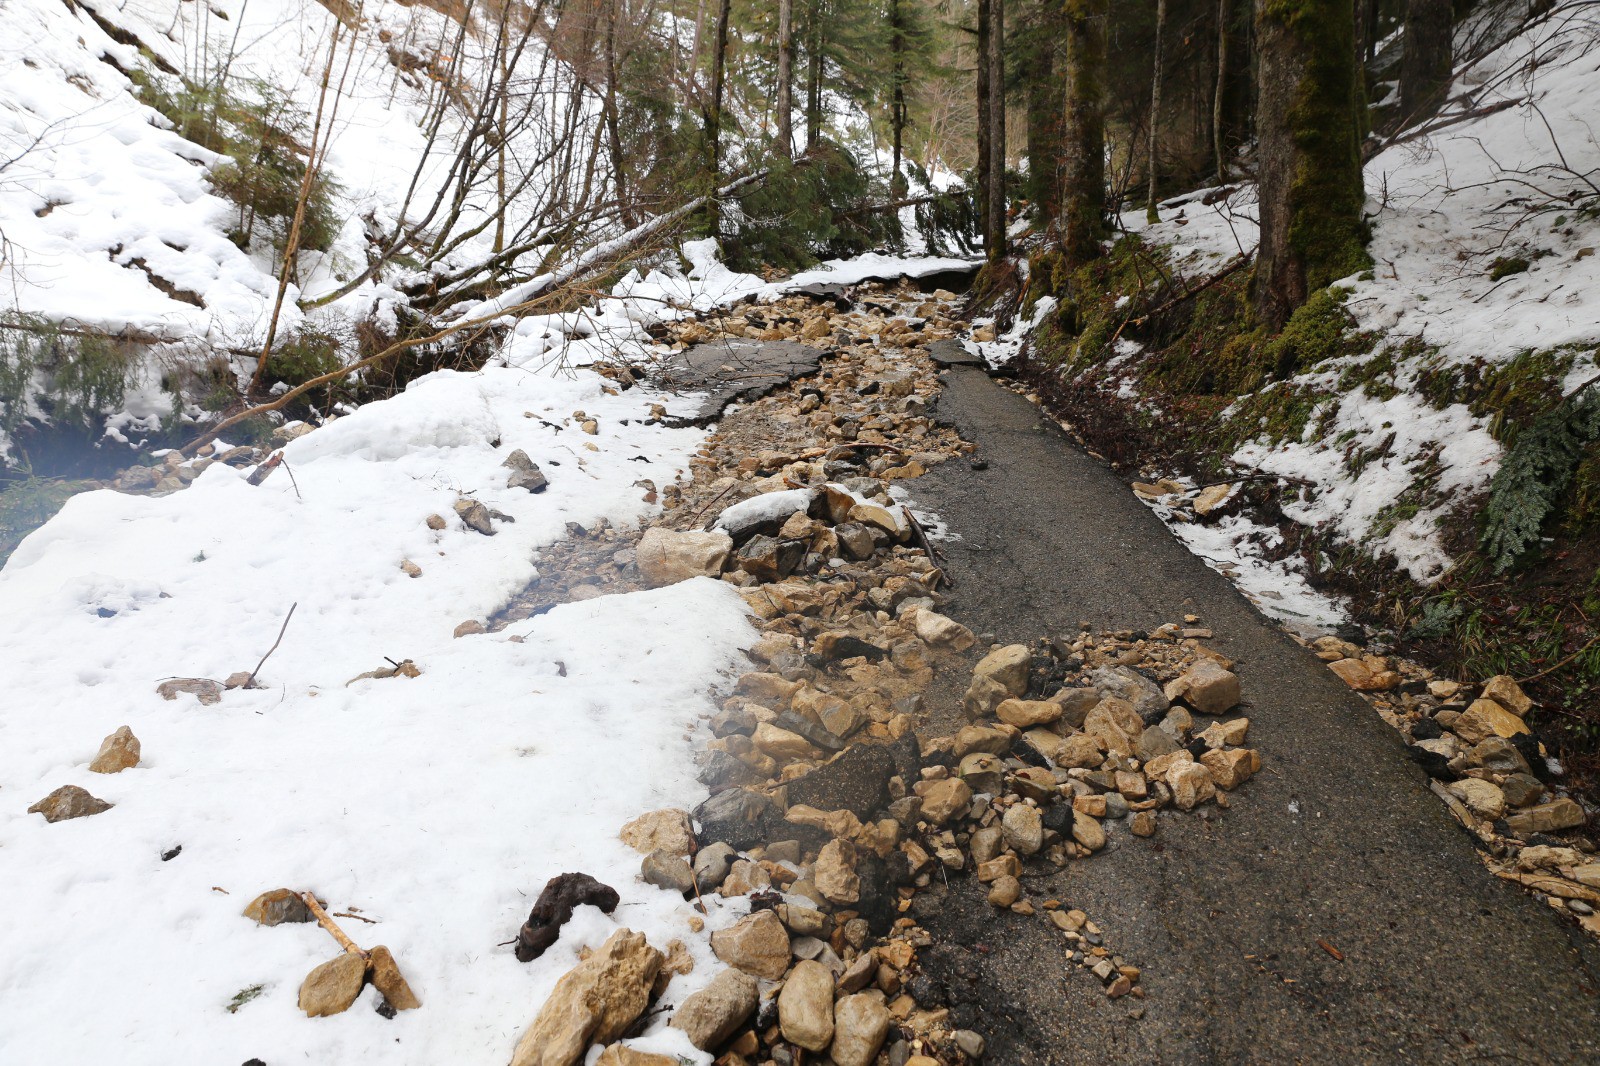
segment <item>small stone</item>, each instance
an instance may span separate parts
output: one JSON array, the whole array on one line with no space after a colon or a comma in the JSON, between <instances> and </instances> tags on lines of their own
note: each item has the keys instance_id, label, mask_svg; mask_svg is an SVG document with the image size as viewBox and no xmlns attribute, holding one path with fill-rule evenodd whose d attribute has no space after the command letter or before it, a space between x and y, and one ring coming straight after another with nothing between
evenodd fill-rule
<instances>
[{"instance_id":1,"label":"small stone","mask_svg":"<svg viewBox=\"0 0 1600 1066\"><path fill-rule=\"evenodd\" d=\"M1218 510L1229 498L1235 487L1229 483L1208 486L1200 491L1193 502L1193 508L1196 514L1202 517L1207 517Z\"/></svg>"},{"instance_id":2,"label":"small stone","mask_svg":"<svg viewBox=\"0 0 1600 1066\"><path fill-rule=\"evenodd\" d=\"M985 883L991 883L1002 877L1008 876L1015 877L1019 875L1021 871L1020 862L1016 856L1011 854L1005 854L979 865L977 869L977 875L980 882Z\"/></svg>"},{"instance_id":3,"label":"small stone","mask_svg":"<svg viewBox=\"0 0 1600 1066\"><path fill-rule=\"evenodd\" d=\"M447 521L443 516L436 514L432 514L427 517L425 523L430 530L441 531L447 527Z\"/></svg>"},{"instance_id":4,"label":"small stone","mask_svg":"<svg viewBox=\"0 0 1600 1066\"><path fill-rule=\"evenodd\" d=\"M1097 851L1104 847L1106 840L1104 829L1096 819L1080 811L1073 810L1072 837L1078 844L1092 852Z\"/></svg>"},{"instance_id":5,"label":"small stone","mask_svg":"<svg viewBox=\"0 0 1600 1066\"><path fill-rule=\"evenodd\" d=\"M368 980L383 995L389 1006L398 1011L419 1008L421 1004L401 972L389 949L381 945L373 948L368 952Z\"/></svg>"},{"instance_id":6,"label":"small stone","mask_svg":"<svg viewBox=\"0 0 1600 1066\"><path fill-rule=\"evenodd\" d=\"M1525 772L1518 772L1507 775L1502 784L1503 794L1508 805L1515 808L1525 807L1535 803L1543 796L1543 784L1530 774Z\"/></svg>"},{"instance_id":7,"label":"small stone","mask_svg":"<svg viewBox=\"0 0 1600 1066\"><path fill-rule=\"evenodd\" d=\"M1492 699L1478 699L1457 720L1451 731L1468 744L1476 744L1491 736L1509 738L1521 733L1529 733L1528 728L1523 720Z\"/></svg>"},{"instance_id":8,"label":"small stone","mask_svg":"<svg viewBox=\"0 0 1600 1066\"><path fill-rule=\"evenodd\" d=\"M55 790L43 799L28 808L28 813L41 813L49 823L95 815L110 809L115 805L97 798L81 787L67 784Z\"/></svg>"},{"instance_id":9,"label":"small stone","mask_svg":"<svg viewBox=\"0 0 1600 1066\"><path fill-rule=\"evenodd\" d=\"M974 752L964 757L959 765L958 774L961 780L965 781L973 792L996 796L1000 794L1003 788L1004 774L1004 763L995 755L984 752Z\"/></svg>"},{"instance_id":10,"label":"small stone","mask_svg":"<svg viewBox=\"0 0 1600 1066\"><path fill-rule=\"evenodd\" d=\"M955 1032L952 1036L960 1050L970 1059L976 1061L983 1057L986 1046L984 1038L975 1031L962 1029Z\"/></svg>"},{"instance_id":11,"label":"small stone","mask_svg":"<svg viewBox=\"0 0 1600 1066\"><path fill-rule=\"evenodd\" d=\"M852 994L840 998L834 1007L834 1036L830 1056L837 1066L870 1066L876 1059L890 1028L892 1017L879 996L872 994Z\"/></svg>"},{"instance_id":12,"label":"small stone","mask_svg":"<svg viewBox=\"0 0 1600 1066\"><path fill-rule=\"evenodd\" d=\"M1130 823L1130 829L1133 835L1144 838L1152 837L1155 833L1157 825L1156 815L1154 811L1141 811L1134 813Z\"/></svg>"},{"instance_id":13,"label":"small stone","mask_svg":"<svg viewBox=\"0 0 1600 1066\"><path fill-rule=\"evenodd\" d=\"M1252 776L1259 758L1253 751L1246 749L1209 750L1201 755L1200 761L1209 771L1214 784L1225 791L1233 790Z\"/></svg>"},{"instance_id":14,"label":"small stone","mask_svg":"<svg viewBox=\"0 0 1600 1066\"><path fill-rule=\"evenodd\" d=\"M666 851L656 851L645 857L641 867L641 877L646 883L666 890L687 893L695 888L694 872L683 856Z\"/></svg>"},{"instance_id":15,"label":"small stone","mask_svg":"<svg viewBox=\"0 0 1600 1066\"><path fill-rule=\"evenodd\" d=\"M693 1045L701 1050L712 1051L728 1040L755 1010L759 1000L759 987L756 979L736 969L724 969L706 987L686 997L675 1012L669 1025L684 1031Z\"/></svg>"},{"instance_id":16,"label":"small stone","mask_svg":"<svg viewBox=\"0 0 1600 1066\"><path fill-rule=\"evenodd\" d=\"M1068 737L1058 748L1055 760L1057 765L1066 768L1083 768L1092 769L1100 766L1104 759L1103 749L1094 737L1087 734L1078 733Z\"/></svg>"},{"instance_id":17,"label":"small stone","mask_svg":"<svg viewBox=\"0 0 1600 1066\"><path fill-rule=\"evenodd\" d=\"M1216 789L1209 768L1199 762L1176 765L1167 771L1166 781L1173 794L1173 802L1179 809L1187 811L1214 797Z\"/></svg>"},{"instance_id":18,"label":"small stone","mask_svg":"<svg viewBox=\"0 0 1600 1066\"><path fill-rule=\"evenodd\" d=\"M1533 707L1533 702L1523 691L1516 681L1508 675L1497 675L1484 684L1483 697L1494 701L1512 714L1520 718L1524 718Z\"/></svg>"},{"instance_id":19,"label":"small stone","mask_svg":"<svg viewBox=\"0 0 1600 1066\"><path fill-rule=\"evenodd\" d=\"M747 916L731 927L713 933L711 937L712 950L718 958L744 972L768 980L778 980L786 972L791 954L789 936L778 917L771 910L762 910Z\"/></svg>"},{"instance_id":20,"label":"small stone","mask_svg":"<svg viewBox=\"0 0 1600 1066\"><path fill-rule=\"evenodd\" d=\"M984 656L976 665L973 672L975 677L987 677L1000 685L1013 697L1021 697L1026 693L1032 662L1031 652L1026 645L1014 644L997 649Z\"/></svg>"},{"instance_id":21,"label":"small stone","mask_svg":"<svg viewBox=\"0 0 1600 1066\"><path fill-rule=\"evenodd\" d=\"M510 470L507 481L507 488L523 488L534 493L543 492L548 486L548 481L538 466L520 449L512 452L501 465Z\"/></svg>"},{"instance_id":22,"label":"small stone","mask_svg":"<svg viewBox=\"0 0 1600 1066\"><path fill-rule=\"evenodd\" d=\"M1203 714L1212 715L1222 714L1238 704L1241 697L1239 679L1235 674L1210 659L1201 659L1181 675L1178 680L1182 690L1182 698L1193 708Z\"/></svg>"},{"instance_id":23,"label":"small stone","mask_svg":"<svg viewBox=\"0 0 1600 1066\"><path fill-rule=\"evenodd\" d=\"M694 836L689 815L685 810L668 808L648 813L632 820L621 829L619 836L624 843L643 854L662 851L677 855L687 855L693 850Z\"/></svg>"},{"instance_id":24,"label":"small stone","mask_svg":"<svg viewBox=\"0 0 1600 1066\"><path fill-rule=\"evenodd\" d=\"M290 889L282 888L262 893L243 909L242 914L262 925L270 927L285 923L307 923L316 920L301 896Z\"/></svg>"},{"instance_id":25,"label":"small stone","mask_svg":"<svg viewBox=\"0 0 1600 1066\"><path fill-rule=\"evenodd\" d=\"M972 791L966 782L958 778L950 778L942 781L920 782L915 786L916 793L923 801L922 816L933 825L943 825L954 814L967 809L972 799Z\"/></svg>"},{"instance_id":26,"label":"small stone","mask_svg":"<svg viewBox=\"0 0 1600 1066\"><path fill-rule=\"evenodd\" d=\"M1586 818L1580 804L1569 798L1564 797L1508 816L1506 821L1511 831L1519 836L1524 836L1538 832L1546 833L1585 825Z\"/></svg>"},{"instance_id":27,"label":"small stone","mask_svg":"<svg viewBox=\"0 0 1600 1066\"><path fill-rule=\"evenodd\" d=\"M423 572L421 567L410 559L403 559L400 564L400 569L409 577L414 579L422 577Z\"/></svg>"},{"instance_id":28,"label":"small stone","mask_svg":"<svg viewBox=\"0 0 1600 1066\"><path fill-rule=\"evenodd\" d=\"M727 843L718 841L708 845L697 852L694 859L693 870L696 884L701 892L709 892L725 882L730 873L732 865L737 856L736 850Z\"/></svg>"},{"instance_id":29,"label":"small stone","mask_svg":"<svg viewBox=\"0 0 1600 1066\"><path fill-rule=\"evenodd\" d=\"M347 952L314 968L307 976L300 987L298 1001L300 1009L310 1017L330 1016L347 1010L359 995L365 984L366 962L360 955Z\"/></svg>"},{"instance_id":30,"label":"small stone","mask_svg":"<svg viewBox=\"0 0 1600 1066\"><path fill-rule=\"evenodd\" d=\"M809 1051L820 1052L828 1048L834 1037L834 980L832 972L820 962L802 959L790 972L778 997L779 1025L785 1040Z\"/></svg>"},{"instance_id":31,"label":"small stone","mask_svg":"<svg viewBox=\"0 0 1600 1066\"><path fill-rule=\"evenodd\" d=\"M141 745L128 726L123 725L104 739L95 757L89 765L89 770L96 773L111 774L137 765L140 761Z\"/></svg>"},{"instance_id":32,"label":"small stone","mask_svg":"<svg viewBox=\"0 0 1600 1066\"><path fill-rule=\"evenodd\" d=\"M179 694L192 694L202 705L213 705L220 702L224 687L213 680L201 678L180 678L162 682L157 687L157 693L164 699L169 701L176 700Z\"/></svg>"},{"instance_id":33,"label":"small stone","mask_svg":"<svg viewBox=\"0 0 1600 1066\"><path fill-rule=\"evenodd\" d=\"M478 501L465 497L455 501L454 511L467 527L483 535L490 536L495 535L492 518L484 504Z\"/></svg>"},{"instance_id":34,"label":"small stone","mask_svg":"<svg viewBox=\"0 0 1600 1066\"><path fill-rule=\"evenodd\" d=\"M486 632L486 628L482 622L477 620L468 620L459 624L453 631L453 636L458 639L463 637L482 634Z\"/></svg>"},{"instance_id":35,"label":"small stone","mask_svg":"<svg viewBox=\"0 0 1600 1066\"><path fill-rule=\"evenodd\" d=\"M1006 844L1024 855L1032 855L1037 853L1043 845L1043 827L1039 809L1024 803L1019 803L1007 809L1002 821L1002 827Z\"/></svg>"},{"instance_id":36,"label":"small stone","mask_svg":"<svg viewBox=\"0 0 1600 1066\"><path fill-rule=\"evenodd\" d=\"M614 1044L605 1048L595 1062L595 1066L680 1066L682 1060L677 1056L670 1056L646 1052L620 1044Z\"/></svg>"},{"instance_id":37,"label":"small stone","mask_svg":"<svg viewBox=\"0 0 1600 1066\"><path fill-rule=\"evenodd\" d=\"M861 883L855 869L855 847L848 842L835 839L822 847L813 868L813 879L819 891L832 903L843 906L859 902Z\"/></svg>"},{"instance_id":38,"label":"small stone","mask_svg":"<svg viewBox=\"0 0 1600 1066\"><path fill-rule=\"evenodd\" d=\"M1001 701L995 712L1001 721L1016 728L1024 730L1053 723L1061 719L1063 711L1060 704L1049 701L1032 701L1013 698Z\"/></svg>"},{"instance_id":39,"label":"small stone","mask_svg":"<svg viewBox=\"0 0 1600 1066\"><path fill-rule=\"evenodd\" d=\"M916 613L914 625L917 636L931 645L948 647L955 651L964 651L972 647L975 642L975 638L970 629L954 620L930 610L924 609Z\"/></svg>"},{"instance_id":40,"label":"small stone","mask_svg":"<svg viewBox=\"0 0 1600 1066\"><path fill-rule=\"evenodd\" d=\"M1469 777L1451 783L1446 786L1450 792L1463 801L1469 810L1480 817L1491 821L1498 820L1504 812L1506 805L1504 793L1492 783Z\"/></svg>"},{"instance_id":41,"label":"small stone","mask_svg":"<svg viewBox=\"0 0 1600 1066\"><path fill-rule=\"evenodd\" d=\"M988 902L995 907L1003 909L1011 907L1021 897L1021 888L1020 881L1015 877L1006 875L995 879L991 884L987 897Z\"/></svg>"}]
</instances>

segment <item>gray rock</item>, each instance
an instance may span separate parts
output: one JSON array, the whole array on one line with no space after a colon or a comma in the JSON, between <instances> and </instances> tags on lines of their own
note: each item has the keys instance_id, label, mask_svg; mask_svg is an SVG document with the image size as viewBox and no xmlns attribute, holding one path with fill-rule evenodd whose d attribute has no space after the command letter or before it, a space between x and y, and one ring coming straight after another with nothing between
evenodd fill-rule
<instances>
[{"instance_id":1,"label":"gray rock","mask_svg":"<svg viewBox=\"0 0 1600 1066\"><path fill-rule=\"evenodd\" d=\"M680 856L668 851L656 851L645 857L642 863L641 877L647 883L666 890L687 893L695 887L695 875L688 862Z\"/></svg>"},{"instance_id":2,"label":"gray rock","mask_svg":"<svg viewBox=\"0 0 1600 1066\"><path fill-rule=\"evenodd\" d=\"M202 705L214 705L222 700L223 686L216 681L204 678L178 678L161 682L157 688L157 693L166 701L176 700L179 694L193 694Z\"/></svg>"},{"instance_id":3,"label":"gray rock","mask_svg":"<svg viewBox=\"0 0 1600 1066\"><path fill-rule=\"evenodd\" d=\"M848 810L863 819L889 804L887 782L896 772L895 761L884 745L860 743L850 747L826 764L787 784L789 805L803 804L821 810Z\"/></svg>"},{"instance_id":4,"label":"gray rock","mask_svg":"<svg viewBox=\"0 0 1600 1066\"><path fill-rule=\"evenodd\" d=\"M869 1066L876 1058L890 1028L891 1016L879 996L867 993L845 995L834 1006L834 1035L831 1056L836 1066Z\"/></svg>"},{"instance_id":5,"label":"gray rock","mask_svg":"<svg viewBox=\"0 0 1600 1066\"><path fill-rule=\"evenodd\" d=\"M461 498L454 503L454 510L468 528L487 536L493 536L495 532L489 510L481 502L467 498Z\"/></svg>"},{"instance_id":6,"label":"gray rock","mask_svg":"<svg viewBox=\"0 0 1600 1066\"><path fill-rule=\"evenodd\" d=\"M768 830L784 823L770 798L741 788L732 788L716 794L699 805L693 813L700 826L699 838L706 842L722 841L736 848L749 848L761 843L771 835Z\"/></svg>"},{"instance_id":7,"label":"gray rock","mask_svg":"<svg viewBox=\"0 0 1600 1066\"><path fill-rule=\"evenodd\" d=\"M866 560L874 554L877 544L870 530L862 523L848 522L835 527L834 531L838 539L841 550L847 559L855 561Z\"/></svg>"},{"instance_id":8,"label":"gray rock","mask_svg":"<svg viewBox=\"0 0 1600 1066\"><path fill-rule=\"evenodd\" d=\"M768 582L778 581L792 574L800 564L805 554L805 543L797 540L781 540L767 535L759 535L752 538L739 549L735 557L736 565L761 581Z\"/></svg>"},{"instance_id":9,"label":"gray rock","mask_svg":"<svg viewBox=\"0 0 1600 1066\"><path fill-rule=\"evenodd\" d=\"M501 465L511 470L507 482L507 488L523 488L534 493L543 492L548 486L548 481L538 466L530 460L526 453L519 449L512 452Z\"/></svg>"},{"instance_id":10,"label":"gray rock","mask_svg":"<svg viewBox=\"0 0 1600 1066\"><path fill-rule=\"evenodd\" d=\"M985 1040L981 1035L971 1030L958 1030L953 1035L956 1044L969 1059L977 1060L982 1058L985 1050Z\"/></svg>"},{"instance_id":11,"label":"gray rock","mask_svg":"<svg viewBox=\"0 0 1600 1066\"><path fill-rule=\"evenodd\" d=\"M1131 668L1124 666L1104 666L1095 669L1089 674L1092 684L1104 695L1117 697L1133 705L1141 720L1147 726L1160 722L1170 705L1160 686Z\"/></svg>"},{"instance_id":12,"label":"gray rock","mask_svg":"<svg viewBox=\"0 0 1600 1066\"><path fill-rule=\"evenodd\" d=\"M712 891L726 879L737 856L737 851L726 842L715 842L704 847L696 854L692 870L693 881L702 893Z\"/></svg>"},{"instance_id":13,"label":"gray rock","mask_svg":"<svg viewBox=\"0 0 1600 1066\"><path fill-rule=\"evenodd\" d=\"M759 986L755 978L736 969L722 970L705 988L688 996L678 1008L670 1024L684 1031L693 1045L704 1051L713 1051L726 1041L753 1013L759 1001Z\"/></svg>"},{"instance_id":14,"label":"gray rock","mask_svg":"<svg viewBox=\"0 0 1600 1066\"><path fill-rule=\"evenodd\" d=\"M1043 827L1039 810L1025 803L1019 803L1007 809L1002 821L1002 831L1006 844L1025 856L1036 854L1043 845Z\"/></svg>"},{"instance_id":15,"label":"gray rock","mask_svg":"<svg viewBox=\"0 0 1600 1066\"><path fill-rule=\"evenodd\" d=\"M1511 807L1524 807L1535 803L1543 796L1543 787L1537 778L1526 772L1508 774L1501 786L1507 802Z\"/></svg>"},{"instance_id":16,"label":"gray rock","mask_svg":"<svg viewBox=\"0 0 1600 1066\"><path fill-rule=\"evenodd\" d=\"M1141 734L1136 744L1136 750L1139 758L1142 762L1177 751L1179 746L1173 736L1163 728L1147 728Z\"/></svg>"}]
</instances>

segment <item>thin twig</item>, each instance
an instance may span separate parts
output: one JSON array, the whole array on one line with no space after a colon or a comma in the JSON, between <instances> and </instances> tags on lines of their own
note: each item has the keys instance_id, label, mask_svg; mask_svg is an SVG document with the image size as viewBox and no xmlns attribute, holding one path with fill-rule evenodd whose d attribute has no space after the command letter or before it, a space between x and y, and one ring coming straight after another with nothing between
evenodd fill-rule
<instances>
[{"instance_id":1,"label":"thin twig","mask_svg":"<svg viewBox=\"0 0 1600 1066\"><path fill-rule=\"evenodd\" d=\"M286 631L287 627L297 605L297 601L291 607L284 620L277 638L272 646L262 658L245 683L242 687L248 688L252 686L256 676L271 654L276 651Z\"/></svg>"}]
</instances>

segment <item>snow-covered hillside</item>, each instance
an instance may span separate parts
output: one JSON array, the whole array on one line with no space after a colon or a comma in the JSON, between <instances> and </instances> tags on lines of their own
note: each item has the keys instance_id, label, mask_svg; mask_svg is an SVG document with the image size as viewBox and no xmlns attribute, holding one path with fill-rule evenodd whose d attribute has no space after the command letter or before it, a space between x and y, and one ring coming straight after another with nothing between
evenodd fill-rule
<instances>
[{"instance_id":1,"label":"snow-covered hillside","mask_svg":"<svg viewBox=\"0 0 1600 1066\"><path fill-rule=\"evenodd\" d=\"M1546 18L1460 69L1442 114L1391 139L1365 167L1374 269L1340 282L1354 327L1374 333L1394 364L1352 388L1346 375L1367 357L1328 360L1266 388L1320 395L1302 436L1280 440L1264 437L1241 446L1231 458L1242 469L1309 479L1314 487L1283 505L1287 516L1387 557L1420 582L1435 580L1452 565L1440 536L1440 521L1487 488L1503 452L1488 430L1488 418L1426 383L1506 366L1529 351L1555 352L1563 393L1594 376L1600 327L1600 220L1594 208L1600 174L1600 130L1594 125L1593 86L1600 67L1600 19L1589 4L1562 4ZM1166 248L1188 275L1202 277L1256 244L1254 188L1245 185L1209 207L1199 192L1165 208L1162 222L1147 227L1141 210L1123 216L1125 227ZM1138 358L1120 368L1137 378Z\"/></svg>"}]
</instances>

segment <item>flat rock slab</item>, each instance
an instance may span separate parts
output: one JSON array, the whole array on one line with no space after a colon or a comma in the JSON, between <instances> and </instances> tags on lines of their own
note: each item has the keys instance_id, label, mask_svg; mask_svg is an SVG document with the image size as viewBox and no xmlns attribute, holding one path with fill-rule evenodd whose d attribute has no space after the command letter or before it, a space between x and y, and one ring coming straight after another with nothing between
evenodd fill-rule
<instances>
[{"instance_id":1,"label":"flat rock slab","mask_svg":"<svg viewBox=\"0 0 1600 1066\"><path fill-rule=\"evenodd\" d=\"M706 397L692 417L674 420L684 424L702 424L717 419L732 403L752 401L795 379L817 373L824 350L794 341L757 341L729 338L692 346L672 356L656 376L658 384L679 392L706 392Z\"/></svg>"},{"instance_id":2,"label":"flat rock slab","mask_svg":"<svg viewBox=\"0 0 1600 1066\"><path fill-rule=\"evenodd\" d=\"M1107 945L1144 971L1140 1018L1131 999L1108 1001L1098 981L1075 976L1064 986L1039 976L1060 971L1062 942L1034 923L996 921L980 886L952 878L947 897L922 920L942 949L929 955L927 972L948 987L953 1027L978 1028L991 1041L984 1061L1039 1065L1087 1061L1195 1066L1229 1063L1591 1063L1600 1061L1600 948L1532 896L1494 877L1409 760L1395 732L1321 662L1255 611L1229 583L1184 548L1112 473L1073 444L1051 419L977 370L950 370L935 410L975 443L986 469L945 462L917 482L918 498L963 538L945 547L953 616L1005 644L1075 630L1080 619L1104 629L1150 628L1194 612L1218 635L1209 644L1239 662L1251 732L1266 767L1211 821L1163 810L1154 840L1131 840L1127 826L1108 819L1106 852L1039 877L1029 896L1070 900L1104 929ZM958 691L929 707L952 709L946 732L960 725ZM986 953L961 947L983 941Z\"/></svg>"},{"instance_id":3,"label":"flat rock slab","mask_svg":"<svg viewBox=\"0 0 1600 1066\"><path fill-rule=\"evenodd\" d=\"M951 338L932 341L926 347L927 354L937 365L945 367L960 366L984 367L984 359L968 351L961 341Z\"/></svg>"}]
</instances>

